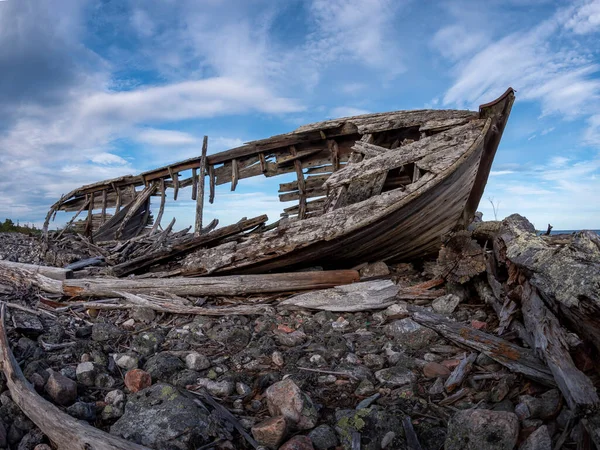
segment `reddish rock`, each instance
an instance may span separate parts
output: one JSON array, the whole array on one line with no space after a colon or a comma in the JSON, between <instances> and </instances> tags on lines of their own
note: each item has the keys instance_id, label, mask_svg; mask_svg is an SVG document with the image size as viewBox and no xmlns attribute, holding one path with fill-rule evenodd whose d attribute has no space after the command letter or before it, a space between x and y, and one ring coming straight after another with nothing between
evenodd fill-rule
<instances>
[{"instance_id":1,"label":"reddish rock","mask_svg":"<svg viewBox=\"0 0 600 450\"><path fill-rule=\"evenodd\" d=\"M436 378L440 377L445 379L445 378L449 377L451 373L450 369L443 365L435 362L428 362L423 368L423 373L426 378Z\"/></svg>"},{"instance_id":2,"label":"reddish rock","mask_svg":"<svg viewBox=\"0 0 600 450\"><path fill-rule=\"evenodd\" d=\"M251 430L253 436L258 443L270 448L275 449L281 444L287 433L287 423L284 416L277 416L265 420L254 426Z\"/></svg>"},{"instance_id":3,"label":"reddish rock","mask_svg":"<svg viewBox=\"0 0 600 450\"><path fill-rule=\"evenodd\" d=\"M460 360L458 359L451 359L442 361L441 362L440 364L444 366L450 370L452 370L458 366L460 362Z\"/></svg>"},{"instance_id":4,"label":"reddish rock","mask_svg":"<svg viewBox=\"0 0 600 450\"><path fill-rule=\"evenodd\" d=\"M314 450L311 440L306 436L301 435L297 435L282 445L278 450Z\"/></svg>"},{"instance_id":5,"label":"reddish rock","mask_svg":"<svg viewBox=\"0 0 600 450\"><path fill-rule=\"evenodd\" d=\"M479 330L485 330L487 327L487 323L485 322L480 321L476 320L472 320L474 321L471 321L471 326L476 329Z\"/></svg>"},{"instance_id":6,"label":"reddish rock","mask_svg":"<svg viewBox=\"0 0 600 450\"><path fill-rule=\"evenodd\" d=\"M151 375L145 371L140 369L134 369L127 372L125 376L124 381L126 386L130 391L134 393L151 386L152 382Z\"/></svg>"},{"instance_id":7,"label":"reddish rock","mask_svg":"<svg viewBox=\"0 0 600 450\"><path fill-rule=\"evenodd\" d=\"M296 330L286 325L282 324L281 324L276 328L280 331L281 331L285 333L291 333Z\"/></svg>"},{"instance_id":8,"label":"reddish rock","mask_svg":"<svg viewBox=\"0 0 600 450\"><path fill-rule=\"evenodd\" d=\"M288 421L291 426L300 430L310 429L316 426L317 418L317 412L310 398L305 393L304 394L291 378L287 378L270 386L266 391L267 405L271 416L276 416L283 415Z\"/></svg>"}]
</instances>

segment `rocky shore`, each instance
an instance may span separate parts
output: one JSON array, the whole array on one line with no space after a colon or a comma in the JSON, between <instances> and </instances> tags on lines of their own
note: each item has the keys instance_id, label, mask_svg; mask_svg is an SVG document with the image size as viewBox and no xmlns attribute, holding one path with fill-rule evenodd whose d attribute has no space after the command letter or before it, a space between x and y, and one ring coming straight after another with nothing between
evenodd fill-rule
<instances>
[{"instance_id":1,"label":"rocky shore","mask_svg":"<svg viewBox=\"0 0 600 450\"><path fill-rule=\"evenodd\" d=\"M317 301L324 291L299 295L211 296L187 298L194 306L227 308L242 304L262 306L260 314L223 314L216 316L166 313L151 307L111 307L111 299L96 300L95 305L72 302L67 306L63 296L46 292L40 285L9 277L9 268L0 277L0 299L6 307L5 328L13 355L35 392L71 417L139 445L156 449L364 449L451 450L468 449L519 450L592 449L599 444L596 387L598 383L596 308L600 303L600 239L587 234L541 238L523 218L512 216L503 222L485 222L447 239L437 259L394 264L375 262L357 267L361 280L350 293L326 291L337 303ZM25 450L54 448L50 439L21 408L4 375L0 384L0 448ZM49 262L36 238L13 234L0 234L0 258L25 263L61 266L94 255L94 250L54 249ZM364 305L357 290L370 294L393 285L406 290L415 285L435 295L387 295L379 304ZM86 274L103 273L101 266Z\"/></svg>"}]
</instances>

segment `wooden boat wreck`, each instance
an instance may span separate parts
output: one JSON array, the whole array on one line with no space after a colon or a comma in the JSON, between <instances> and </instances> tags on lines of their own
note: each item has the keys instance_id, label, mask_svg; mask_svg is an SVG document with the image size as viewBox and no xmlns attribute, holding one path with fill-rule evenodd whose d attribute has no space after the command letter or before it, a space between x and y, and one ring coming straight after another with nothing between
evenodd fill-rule
<instances>
[{"instance_id":1,"label":"wooden boat wreck","mask_svg":"<svg viewBox=\"0 0 600 450\"><path fill-rule=\"evenodd\" d=\"M509 88L501 97L480 107L478 112L465 110L418 110L371 114L325 121L303 126L292 132L253 142L224 152L207 155L207 137L200 156L133 176L125 176L84 186L65 195L50 208L44 228L46 232L51 218L58 211L76 212L67 229L81 212L87 211L87 218L77 224L96 243L120 241L144 241L160 235L159 241L116 261L112 271L118 276L142 272L157 264L178 261L175 273L194 276L216 273L257 273L318 265L329 268L346 268L362 262L404 260L436 252L448 232L466 227L472 220L486 184L493 160L514 101L514 91ZM279 184L280 200L298 203L285 209L279 221L268 225L266 215L217 229L215 221L203 229L202 222L206 177L209 203L215 202L215 186L230 182L232 191L245 178L260 176L272 177L295 172L296 181ZM194 233L174 233L166 240L173 223L160 234L158 229L165 207L167 190L172 189L175 201L181 188L192 185L192 198L196 200L196 220ZM150 202L152 196L160 196L160 209L151 227ZM182 173L190 171L192 176L182 179Z\"/></svg>"}]
</instances>

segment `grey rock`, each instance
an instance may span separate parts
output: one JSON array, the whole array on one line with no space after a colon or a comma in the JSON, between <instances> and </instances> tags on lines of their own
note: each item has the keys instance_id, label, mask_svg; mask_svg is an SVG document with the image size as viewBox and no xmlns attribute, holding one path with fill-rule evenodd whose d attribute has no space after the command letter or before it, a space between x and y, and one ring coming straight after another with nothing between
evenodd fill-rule
<instances>
[{"instance_id":1,"label":"grey rock","mask_svg":"<svg viewBox=\"0 0 600 450\"><path fill-rule=\"evenodd\" d=\"M235 387L236 393L241 396L245 397L251 394L252 390L248 385L242 382L236 382Z\"/></svg>"},{"instance_id":2,"label":"grey rock","mask_svg":"<svg viewBox=\"0 0 600 450\"><path fill-rule=\"evenodd\" d=\"M197 383L197 380L202 377L199 372L187 369L180 371L176 372L171 378L171 383L176 386L180 388L184 388L189 385L193 385Z\"/></svg>"},{"instance_id":3,"label":"grey rock","mask_svg":"<svg viewBox=\"0 0 600 450\"><path fill-rule=\"evenodd\" d=\"M150 374L153 380L160 380L167 381L176 373L186 368L185 365L181 360L181 359L167 352L161 352L149 359L144 366L144 370Z\"/></svg>"},{"instance_id":4,"label":"grey rock","mask_svg":"<svg viewBox=\"0 0 600 450\"><path fill-rule=\"evenodd\" d=\"M433 301L431 305L433 309L436 313L448 315L454 312L454 311L460 302L460 298L456 295L452 294L448 294L438 298Z\"/></svg>"},{"instance_id":5,"label":"grey rock","mask_svg":"<svg viewBox=\"0 0 600 450\"><path fill-rule=\"evenodd\" d=\"M113 324L109 323L97 323L92 326L92 340L99 342L103 342L108 341L115 340L122 336L123 332L122 330Z\"/></svg>"},{"instance_id":6,"label":"grey rock","mask_svg":"<svg viewBox=\"0 0 600 450\"><path fill-rule=\"evenodd\" d=\"M364 356L363 361L366 366L372 369L382 369L385 364L385 359L383 356L376 354L369 354Z\"/></svg>"},{"instance_id":7,"label":"grey rock","mask_svg":"<svg viewBox=\"0 0 600 450\"><path fill-rule=\"evenodd\" d=\"M519 448L519 450L552 450L552 441L548 429L547 425L542 425L527 438Z\"/></svg>"},{"instance_id":8,"label":"grey rock","mask_svg":"<svg viewBox=\"0 0 600 450\"><path fill-rule=\"evenodd\" d=\"M349 450L355 448L352 444L352 435L355 433L360 436L360 446L361 450L381 450L383 441L389 441L391 436L391 442L387 442L387 448L392 449L404 450L407 448L405 443L404 432L401 421L401 416L394 412L377 406L373 406L369 408L358 410L340 410L336 411L335 416L336 422L335 429L338 435L340 443L345 450Z\"/></svg>"},{"instance_id":9,"label":"grey rock","mask_svg":"<svg viewBox=\"0 0 600 450\"><path fill-rule=\"evenodd\" d=\"M427 347L439 337L436 332L428 328L422 326L409 318L405 318L403 319L397 320L387 325L384 330L386 335L395 339L400 346L414 350L419 350Z\"/></svg>"},{"instance_id":10,"label":"grey rock","mask_svg":"<svg viewBox=\"0 0 600 450\"><path fill-rule=\"evenodd\" d=\"M48 380L45 385L45 390L55 403L63 406L72 404L77 399L77 383L61 374L61 373L50 370L50 374Z\"/></svg>"},{"instance_id":11,"label":"grey rock","mask_svg":"<svg viewBox=\"0 0 600 450\"><path fill-rule=\"evenodd\" d=\"M122 403L118 405L106 405L102 410L101 416L102 420L107 421L117 419L123 416L124 412L124 407Z\"/></svg>"},{"instance_id":12,"label":"grey rock","mask_svg":"<svg viewBox=\"0 0 600 450\"><path fill-rule=\"evenodd\" d=\"M390 274L389 268L385 262L379 261L380 262L371 263L362 268L359 272L361 279L375 277L386 276Z\"/></svg>"},{"instance_id":13,"label":"grey rock","mask_svg":"<svg viewBox=\"0 0 600 450\"><path fill-rule=\"evenodd\" d=\"M366 398L359 402L355 409L358 410L367 408L371 406L375 401L381 397L381 393L376 393Z\"/></svg>"},{"instance_id":14,"label":"grey rock","mask_svg":"<svg viewBox=\"0 0 600 450\"><path fill-rule=\"evenodd\" d=\"M12 310L11 313L13 324L16 330L20 332L33 334L38 335L44 331L44 327L39 318L32 314L21 311Z\"/></svg>"},{"instance_id":15,"label":"grey rock","mask_svg":"<svg viewBox=\"0 0 600 450\"><path fill-rule=\"evenodd\" d=\"M17 448L17 450L34 450L35 447L43 442L45 436L44 435L41 430L36 428L29 431L22 439Z\"/></svg>"},{"instance_id":16,"label":"grey rock","mask_svg":"<svg viewBox=\"0 0 600 450\"><path fill-rule=\"evenodd\" d=\"M358 396L366 396L371 395L375 392L375 388L373 384L369 380L365 379L363 379L359 384L354 393Z\"/></svg>"},{"instance_id":17,"label":"grey rock","mask_svg":"<svg viewBox=\"0 0 600 450\"><path fill-rule=\"evenodd\" d=\"M132 349L136 352L143 356L148 356L157 352L160 347L164 341L164 337L161 333L155 332L144 332L135 336L132 343Z\"/></svg>"},{"instance_id":18,"label":"grey rock","mask_svg":"<svg viewBox=\"0 0 600 450\"><path fill-rule=\"evenodd\" d=\"M94 382L94 386L104 389L109 389L115 386L116 381L113 377L105 373L99 373L96 377Z\"/></svg>"},{"instance_id":19,"label":"grey rock","mask_svg":"<svg viewBox=\"0 0 600 450\"><path fill-rule=\"evenodd\" d=\"M197 352L193 352L186 355L185 362L188 369L196 371L200 371L210 368L211 364L210 360L204 355Z\"/></svg>"},{"instance_id":20,"label":"grey rock","mask_svg":"<svg viewBox=\"0 0 600 450\"><path fill-rule=\"evenodd\" d=\"M443 393L444 391L444 380L440 377L439 376L430 388L429 391L430 396L431 395L439 395Z\"/></svg>"},{"instance_id":21,"label":"grey rock","mask_svg":"<svg viewBox=\"0 0 600 450\"><path fill-rule=\"evenodd\" d=\"M139 364L139 360L136 356L125 354L115 354L113 357L116 365L121 368L126 370L130 370L138 368Z\"/></svg>"},{"instance_id":22,"label":"grey rock","mask_svg":"<svg viewBox=\"0 0 600 450\"><path fill-rule=\"evenodd\" d=\"M480 409L474 410L458 411L450 420L445 445L445 450L478 450L482 448L489 450L513 450L517 442L519 431L519 422L517 417L514 413L493 411Z\"/></svg>"},{"instance_id":23,"label":"grey rock","mask_svg":"<svg viewBox=\"0 0 600 450\"><path fill-rule=\"evenodd\" d=\"M0 448L8 447L7 446L7 431L4 423L1 419L0 422Z\"/></svg>"},{"instance_id":24,"label":"grey rock","mask_svg":"<svg viewBox=\"0 0 600 450\"><path fill-rule=\"evenodd\" d=\"M188 449L198 447L210 442L215 435L216 427L211 418L209 413L199 408L194 401L182 395L173 386L163 383L158 383L130 396L126 405L124 415L114 423L110 429L110 433L152 448Z\"/></svg>"},{"instance_id":25,"label":"grey rock","mask_svg":"<svg viewBox=\"0 0 600 450\"><path fill-rule=\"evenodd\" d=\"M229 396L233 393L235 386L233 382L228 380L218 381L214 381L207 378L200 378L196 380L197 385L204 387L210 394L219 397L225 397Z\"/></svg>"},{"instance_id":26,"label":"grey rock","mask_svg":"<svg viewBox=\"0 0 600 450\"><path fill-rule=\"evenodd\" d=\"M338 439L336 434L333 428L328 425L320 425L312 430L308 435L315 449L320 450L325 450L335 448L338 444Z\"/></svg>"},{"instance_id":27,"label":"grey rock","mask_svg":"<svg viewBox=\"0 0 600 450\"><path fill-rule=\"evenodd\" d=\"M155 311L149 308L138 307L133 309L132 316L133 319L138 322L142 322L147 324L153 322L156 316Z\"/></svg>"},{"instance_id":28,"label":"grey rock","mask_svg":"<svg viewBox=\"0 0 600 450\"><path fill-rule=\"evenodd\" d=\"M76 368L72 366L64 366L60 371L61 374L70 379L75 380L76 380Z\"/></svg>"},{"instance_id":29,"label":"grey rock","mask_svg":"<svg viewBox=\"0 0 600 450\"><path fill-rule=\"evenodd\" d=\"M66 412L73 417L82 420L89 421L93 421L96 417L96 413L95 404L93 403L77 402L72 405L66 409Z\"/></svg>"},{"instance_id":30,"label":"grey rock","mask_svg":"<svg viewBox=\"0 0 600 450\"><path fill-rule=\"evenodd\" d=\"M99 372L99 368L93 363L88 361L89 362L83 362L79 364L76 369L76 373L77 381L85 386L91 387L95 385L96 376L97 376Z\"/></svg>"},{"instance_id":31,"label":"grey rock","mask_svg":"<svg viewBox=\"0 0 600 450\"><path fill-rule=\"evenodd\" d=\"M107 393L104 399L105 403L112 405L118 406L119 405L123 405L125 402L125 395L123 391L118 389L116 389Z\"/></svg>"},{"instance_id":32,"label":"grey rock","mask_svg":"<svg viewBox=\"0 0 600 450\"><path fill-rule=\"evenodd\" d=\"M307 338L306 334L300 330L296 330L290 333L286 333L282 332L274 334L274 337L278 344L289 347L294 347L302 344Z\"/></svg>"},{"instance_id":33,"label":"grey rock","mask_svg":"<svg viewBox=\"0 0 600 450\"><path fill-rule=\"evenodd\" d=\"M394 367L380 370L375 372L375 376L379 382L388 386L395 387L403 386L409 384L416 382L417 377L412 371L406 368L399 366Z\"/></svg>"}]
</instances>

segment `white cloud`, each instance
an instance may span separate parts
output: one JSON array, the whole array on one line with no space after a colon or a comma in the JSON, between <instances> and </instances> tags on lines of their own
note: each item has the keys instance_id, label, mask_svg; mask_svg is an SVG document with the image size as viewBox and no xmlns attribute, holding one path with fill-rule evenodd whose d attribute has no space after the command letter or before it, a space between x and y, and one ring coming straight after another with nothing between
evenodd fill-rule
<instances>
[{"instance_id":1,"label":"white cloud","mask_svg":"<svg viewBox=\"0 0 600 450\"><path fill-rule=\"evenodd\" d=\"M456 60L471 55L486 44L487 40L486 36L482 33L478 32L468 31L464 26L455 24L448 26L442 28L436 32L432 40L432 45L445 57L452 60Z\"/></svg>"},{"instance_id":2,"label":"white cloud","mask_svg":"<svg viewBox=\"0 0 600 450\"><path fill-rule=\"evenodd\" d=\"M514 171L508 170L500 170L494 171L493 169L490 173L490 176L498 176L509 175L515 173Z\"/></svg>"},{"instance_id":3,"label":"white cloud","mask_svg":"<svg viewBox=\"0 0 600 450\"><path fill-rule=\"evenodd\" d=\"M569 29L578 34L587 34L600 30L600 1L596 0L592 0L575 9L566 21L565 26Z\"/></svg>"},{"instance_id":4,"label":"white cloud","mask_svg":"<svg viewBox=\"0 0 600 450\"><path fill-rule=\"evenodd\" d=\"M169 130L149 128L140 131L138 135L134 138L139 142L157 146L183 146L197 143L199 140L194 136L188 133L174 130Z\"/></svg>"},{"instance_id":5,"label":"white cloud","mask_svg":"<svg viewBox=\"0 0 600 450\"><path fill-rule=\"evenodd\" d=\"M334 118L339 118L344 117L361 115L370 113L370 111L364 109L352 107L343 106L333 108L330 112L330 116Z\"/></svg>"},{"instance_id":6,"label":"white cloud","mask_svg":"<svg viewBox=\"0 0 600 450\"><path fill-rule=\"evenodd\" d=\"M124 165L129 163L126 160L119 156L111 153L105 152L101 152L91 157L91 160L93 163L105 165Z\"/></svg>"}]
</instances>

